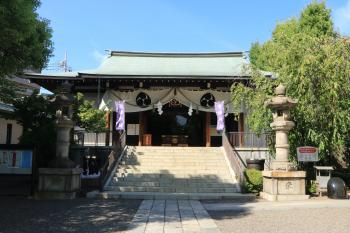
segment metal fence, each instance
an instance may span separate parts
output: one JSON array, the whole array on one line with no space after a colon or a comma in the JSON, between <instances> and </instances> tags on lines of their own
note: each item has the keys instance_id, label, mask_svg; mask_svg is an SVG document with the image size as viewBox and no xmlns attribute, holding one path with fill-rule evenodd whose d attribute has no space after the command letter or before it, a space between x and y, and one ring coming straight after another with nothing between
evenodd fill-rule
<instances>
[{"instance_id":1,"label":"metal fence","mask_svg":"<svg viewBox=\"0 0 350 233\"><path fill-rule=\"evenodd\" d=\"M74 142L79 145L84 146L112 146L115 135L119 133L117 132L113 131L98 133L89 132L81 131L75 131L74 134Z\"/></svg>"},{"instance_id":2,"label":"metal fence","mask_svg":"<svg viewBox=\"0 0 350 233\"><path fill-rule=\"evenodd\" d=\"M268 143L269 135L265 133L258 135L254 133L238 132L227 132L227 136L229 141L232 146L237 147L256 148L264 148L268 147Z\"/></svg>"}]
</instances>

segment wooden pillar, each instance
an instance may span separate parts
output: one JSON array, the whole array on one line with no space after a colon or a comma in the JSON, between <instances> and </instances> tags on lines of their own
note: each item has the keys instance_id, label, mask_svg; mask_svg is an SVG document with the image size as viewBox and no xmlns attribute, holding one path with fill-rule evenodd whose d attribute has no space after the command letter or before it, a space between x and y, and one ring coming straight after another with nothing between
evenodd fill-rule
<instances>
[{"instance_id":1,"label":"wooden pillar","mask_svg":"<svg viewBox=\"0 0 350 233\"><path fill-rule=\"evenodd\" d=\"M210 112L206 112L205 117L205 133L204 131L205 137L205 145L206 147L210 147L211 145L210 129L211 121L211 117Z\"/></svg>"},{"instance_id":2,"label":"wooden pillar","mask_svg":"<svg viewBox=\"0 0 350 233\"><path fill-rule=\"evenodd\" d=\"M143 145L143 136L145 132L145 112L139 112L139 138L138 145L141 146Z\"/></svg>"},{"instance_id":3,"label":"wooden pillar","mask_svg":"<svg viewBox=\"0 0 350 233\"><path fill-rule=\"evenodd\" d=\"M239 145L240 147L244 147L244 113L239 113L239 117L238 121L239 120L238 124L239 134Z\"/></svg>"},{"instance_id":4,"label":"wooden pillar","mask_svg":"<svg viewBox=\"0 0 350 233\"><path fill-rule=\"evenodd\" d=\"M117 115L116 117L116 112L113 111L111 115L112 115L112 146L118 145L119 140L119 136L118 132L117 132L115 127L116 119Z\"/></svg>"},{"instance_id":5,"label":"wooden pillar","mask_svg":"<svg viewBox=\"0 0 350 233\"><path fill-rule=\"evenodd\" d=\"M110 112L108 111L107 110L105 114L106 124L106 132L107 130L106 134L105 141L105 146L109 146L110 140Z\"/></svg>"}]
</instances>

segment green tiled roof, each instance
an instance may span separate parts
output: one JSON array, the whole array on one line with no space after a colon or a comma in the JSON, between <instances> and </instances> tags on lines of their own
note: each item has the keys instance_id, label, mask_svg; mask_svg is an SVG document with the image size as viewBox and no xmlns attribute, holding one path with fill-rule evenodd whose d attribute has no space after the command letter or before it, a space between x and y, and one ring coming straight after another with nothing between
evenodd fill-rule
<instances>
[{"instance_id":1,"label":"green tiled roof","mask_svg":"<svg viewBox=\"0 0 350 233\"><path fill-rule=\"evenodd\" d=\"M30 76L53 77L83 77L81 78L92 76L113 76L126 77L130 76L181 77L203 77L236 77L249 76L249 72L244 68L249 62L242 52L211 53L156 53L134 52L127 52L111 51L109 55L104 60L100 66L96 69L74 72L70 72L46 75L38 74L26 74Z\"/></svg>"},{"instance_id":2,"label":"green tiled roof","mask_svg":"<svg viewBox=\"0 0 350 233\"><path fill-rule=\"evenodd\" d=\"M195 54L175 53L139 53L117 52L111 52L111 56L107 57L98 69L85 73L89 74L116 75L169 76L242 76L242 71L243 65L248 64L248 61L243 57L242 53L199 53Z\"/></svg>"}]
</instances>

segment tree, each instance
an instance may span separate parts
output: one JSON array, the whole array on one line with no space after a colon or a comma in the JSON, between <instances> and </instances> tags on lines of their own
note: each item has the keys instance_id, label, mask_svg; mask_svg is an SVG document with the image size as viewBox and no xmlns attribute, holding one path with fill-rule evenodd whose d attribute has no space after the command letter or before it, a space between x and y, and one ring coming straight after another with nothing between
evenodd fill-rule
<instances>
[{"instance_id":1,"label":"tree","mask_svg":"<svg viewBox=\"0 0 350 233\"><path fill-rule=\"evenodd\" d=\"M35 10L40 6L40 0L13 0L9 1L5 0L0 0L0 85L0 101L10 101L15 95L12 83L5 78L9 75L14 74L28 68L33 69L42 69L47 63L53 49L51 40L51 36L52 31L47 20L39 17Z\"/></svg>"},{"instance_id":2,"label":"tree","mask_svg":"<svg viewBox=\"0 0 350 233\"><path fill-rule=\"evenodd\" d=\"M73 118L77 125L83 128L88 132L93 132L98 133L102 132L106 130L106 127L105 112L94 107L94 101L90 101L85 99L83 94L81 93L77 93L76 98L75 96L76 102L74 109L74 114Z\"/></svg>"},{"instance_id":3,"label":"tree","mask_svg":"<svg viewBox=\"0 0 350 233\"><path fill-rule=\"evenodd\" d=\"M27 145L35 145L37 153L37 161L39 167L46 166L50 160L54 158L55 152L56 136L55 123L56 115L55 117L56 109L54 104L44 97L36 93L31 94L33 95L22 98L16 99L13 104L15 108L14 116L17 121L23 128L23 132L20 138L20 143Z\"/></svg>"},{"instance_id":4,"label":"tree","mask_svg":"<svg viewBox=\"0 0 350 233\"><path fill-rule=\"evenodd\" d=\"M325 6L324 2L319 3L313 2L304 9L299 18L289 20L276 26L271 39L262 44L253 43L250 53L252 79L248 87L239 84L232 87L233 101L236 105L243 101L249 109L248 123L253 131L258 133L270 129L268 125L272 121L271 112L262 106L265 100L272 97L274 88L279 82L287 85L287 94L299 101L297 107L291 111L297 127L289 135L292 159L296 157L296 146L311 145L319 147L322 161L327 164L339 164L344 166L346 162L344 156L346 149L349 145L350 119L350 43L344 38L334 32L330 12ZM260 70L271 71L276 75L277 79L268 79L262 76Z\"/></svg>"}]
</instances>

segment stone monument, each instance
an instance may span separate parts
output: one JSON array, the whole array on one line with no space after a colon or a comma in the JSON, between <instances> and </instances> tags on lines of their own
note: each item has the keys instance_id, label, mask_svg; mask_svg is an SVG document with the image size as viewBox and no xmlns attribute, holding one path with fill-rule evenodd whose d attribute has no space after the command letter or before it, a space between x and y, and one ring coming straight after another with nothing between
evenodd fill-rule
<instances>
[{"instance_id":1,"label":"stone monument","mask_svg":"<svg viewBox=\"0 0 350 233\"><path fill-rule=\"evenodd\" d=\"M271 109L273 113L273 121L270 125L275 132L276 136L275 149L276 147L276 156L274 161L272 161L271 170L262 172L263 178L263 192L260 193L260 196L271 201L290 200L304 200L309 198L309 196L305 194L305 183L306 171L297 171L295 167L288 159L289 155L289 150L288 133L295 125L293 121L291 120L290 109L296 105L297 101L286 96L286 87L281 84L275 89L276 96L266 101L264 106Z\"/></svg>"},{"instance_id":2,"label":"stone monument","mask_svg":"<svg viewBox=\"0 0 350 233\"><path fill-rule=\"evenodd\" d=\"M73 95L71 93L71 85L68 83L63 83L59 92L53 101L58 105L58 109L56 112L56 128L57 132L56 145L56 155L54 160L49 163L49 168L39 168L38 172L39 174L38 192L36 194L37 199L38 198L71 199L76 197L76 193L80 190L81 184L80 175L82 171L80 168L74 168L75 164L69 158L70 137L70 133L74 125L72 118L73 111L72 108L74 101Z\"/></svg>"}]
</instances>

